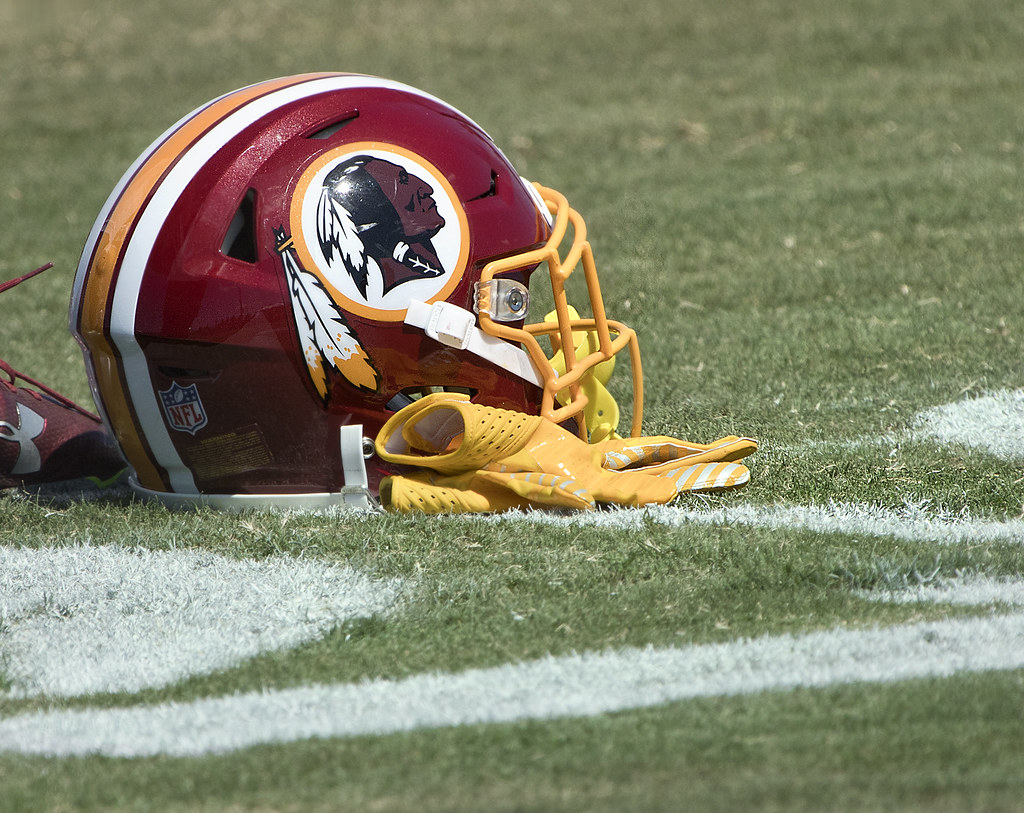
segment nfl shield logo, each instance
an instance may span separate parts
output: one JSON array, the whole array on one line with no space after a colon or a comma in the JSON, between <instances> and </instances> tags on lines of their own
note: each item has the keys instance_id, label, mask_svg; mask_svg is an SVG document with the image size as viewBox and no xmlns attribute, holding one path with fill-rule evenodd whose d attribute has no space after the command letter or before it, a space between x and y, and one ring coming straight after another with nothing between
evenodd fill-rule
<instances>
[{"instance_id":1,"label":"nfl shield logo","mask_svg":"<svg viewBox=\"0 0 1024 813\"><path fill-rule=\"evenodd\" d=\"M160 398L169 424L175 430L189 433L194 436L197 432L207 424L207 417L195 383L184 388L176 382L172 382L172 386L167 390L159 391Z\"/></svg>"}]
</instances>

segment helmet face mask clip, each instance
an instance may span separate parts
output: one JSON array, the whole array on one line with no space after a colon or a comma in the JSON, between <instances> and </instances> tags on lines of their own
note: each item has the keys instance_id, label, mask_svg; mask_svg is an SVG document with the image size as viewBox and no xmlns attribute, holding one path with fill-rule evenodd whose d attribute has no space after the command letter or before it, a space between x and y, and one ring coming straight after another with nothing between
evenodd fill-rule
<instances>
[{"instance_id":1,"label":"helmet face mask clip","mask_svg":"<svg viewBox=\"0 0 1024 813\"><path fill-rule=\"evenodd\" d=\"M476 313L485 312L491 320L504 323L515 322L523 322L528 314L530 301L528 286L515 280L502 278L474 283L476 298L474 309Z\"/></svg>"},{"instance_id":2,"label":"helmet face mask clip","mask_svg":"<svg viewBox=\"0 0 1024 813\"><path fill-rule=\"evenodd\" d=\"M544 416L585 436L585 376L627 349L634 379L633 433L638 434L642 403L639 357L634 331L606 318L584 222L559 193L525 182L479 125L435 97L396 82L352 74L311 74L268 81L226 94L186 116L152 144L122 177L99 214L83 251L72 295L70 325L83 350L95 402L130 465L137 490L175 504L314 506L367 503L394 467L363 451L395 411L419 395L442 389L467 393L475 403ZM565 282L575 270L587 285L590 317L580 318L566 299ZM531 287L550 284L554 307L549 322L531 313Z\"/></svg>"}]
</instances>

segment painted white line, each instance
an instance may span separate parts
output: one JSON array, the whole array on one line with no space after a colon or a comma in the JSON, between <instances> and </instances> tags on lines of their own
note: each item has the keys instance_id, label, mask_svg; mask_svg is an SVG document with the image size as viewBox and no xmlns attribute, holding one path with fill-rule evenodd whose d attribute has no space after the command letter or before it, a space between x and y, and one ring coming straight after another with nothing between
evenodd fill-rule
<instances>
[{"instance_id":1,"label":"painted white line","mask_svg":"<svg viewBox=\"0 0 1024 813\"><path fill-rule=\"evenodd\" d=\"M639 530L652 521L668 527L696 524L718 526L742 525L775 529L801 529L819 533L835 533L870 536L890 536L910 541L933 541L948 544L990 542L1024 543L1024 519L1003 520L983 519L931 512L925 507L909 505L898 511L865 504L834 502L826 505L786 505L764 506L742 503L722 508L690 508L682 506L651 506L642 510L616 509L567 515L535 511L523 515L531 521L562 525L593 525L624 530ZM488 517L492 521L508 520L511 514Z\"/></svg>"},{"instance_id":2,"label":"painted white line","mask_svg":"<svg viewBox=\"0 0 1024 813\"><path fill-rule=\"evenodd\" d=\"M13 696L49 695L67 696L116 691L134 691L233 666L262 652L289 648L320 637L346 619L387 611L399 597L400 582L373 580L351 568L318 561L277 556L259 561L240 561L197 550L153 551L110 546L80 546L40 549L0 547L0 658Z\"/></svg>"},{"instance_id":3,"label":"painted white line","mask_svg":"<svg viewBox=\"0 0 1024 813\"><path fill-rule=\"evenodd\" d=\"M1024 542L1024 519L992 520L933 513L916 506L908 506L898 511L870 505L834 502L827 505L798 506L794 505L760 506L745 504L710 510L670 508L652 513L655 519L670 526L686 522L713 525L739 524L759 527L801 529L819 533L840 533L849 535L890 536L909 541L932 541L944 543Z\"/></svg>"},{"instance_id":4,"label":"painted white line","mask_svg":"<svg viewBox=\"0 0 1024 813\"><path fill-rule=\"evenodd\" d=\"M932 408L924 411L916 418L914 435L936 440L943 444L958 443L984 450L993 455L1005 459L1024 459L1024 390L1001 390L982 396Z\"/></svg>"},{"instance_id":5,"label":"painted white line","mask_svg":"<svg viewBox=\"0 0 1024 813\"><path fill-rule=\"evenodd\" d=\"M316 737L376 735L422 728L592 715L694 698L862 682L884 683L908 679L1024 667L1024 612L1009 615L949 620L890 628L851 631L845 629L658 650L651 648L581 654L451 674L423 674L399 681L376 680L352 685L316 686L131 708L74 710L27 714L0 721L0 749L30 754L61 756L99 754L116 757L189 756L224 752L266 743L281 743ZM956 595L955 586L944 595Z\"/></svg>"},{"instance_id":6,"label":"painted white line","mask_svg":"<svg viewBox=\"0 0 1024 813\"><path fill-rule=\"evenodd\" d=\"M1011 607L1024 607L1024 579L995 579L969 576L961 579L937 581L932 583L917 585L908 585L898 590L872 591L858 591L857 595L868 600L892 603L906 603L925 602L958 605L1003 605Z\"/></svg>"}]
</instances>

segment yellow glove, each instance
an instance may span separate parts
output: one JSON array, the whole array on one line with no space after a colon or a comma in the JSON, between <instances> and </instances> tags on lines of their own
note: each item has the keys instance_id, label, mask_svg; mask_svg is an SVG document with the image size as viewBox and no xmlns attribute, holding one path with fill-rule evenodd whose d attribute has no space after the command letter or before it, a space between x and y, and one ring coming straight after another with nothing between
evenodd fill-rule
<instances>
[{"instance_id":1,"label":"yellow glove","mask_svg":"<svg viewBox=\"0 0 1024 813\"><path fill-rule=\"evenodd\" d=\"M425 397L395 414L383 427L376 440L377 453L386 461L427 470L408 476L387 478L380 484L382 505L393 510L434 512L493 511L515 507L546 506L586 509L604 503L631 506L667 503L681 491L729 488L744 484L750 476L746 468L733 462L708 462L716 453L731 454L725 447L703 446L662 438L614 441L591 445L542 417L472 404L464 394L440 393ZM674 444L676 451L668 464L656 458L674 453L665 450Z\"/></svg>"},{"instance_id":2,"label":"yellow glove","mask_svg":"<svg viewBox=\"0 0 1024 813\"><path fill-rule=\"evenodd\" d=\"M387 509L400 512L445 513L481 513L498 512L517 508L552 507L588 510L597 506L592 496L571 480L547 474L478 471L455 476L443 476L430 471L420 471L413 474L386 478L380 484L380 497L382 505Z\"/></svg>"}]
</instances>

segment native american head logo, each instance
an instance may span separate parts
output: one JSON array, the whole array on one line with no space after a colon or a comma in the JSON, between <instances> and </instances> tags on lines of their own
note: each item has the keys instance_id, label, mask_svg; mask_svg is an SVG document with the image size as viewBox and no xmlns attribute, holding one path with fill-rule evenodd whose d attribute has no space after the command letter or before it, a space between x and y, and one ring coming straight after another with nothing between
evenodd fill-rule
<instances>
[{"instance_id":1,"label":"native american head logo","mask_svg":"<svg viewBox=\"0 0 1024 813\"><path fill-rule=\"evenodd\" d=\"M427 182L395 163L366 155L360 155L344 161L331 170L323 182L317 209L317 239L326 263L333 270L345 269L361 295L367 297L371 262L375 263L384 295L401 284L420 279L441 277L445 272L430 239L445 226L445 219L438 211L432 188Z\"/></svg>"},{"instance_id":2,"label":"native american head logo","mask_svg":"<svg viewBox=\"0 0 1024 813\"><path fill-rule=\"evenodd\" d=\"M468 256L469 244L467 219L451 184L425 159L401 148L377 143L358 143L338 148L320 157L301 176L291 208L291 229L302 265L319 276L343 309L379 320L402 320L411 301L435 301L446 297L460 281Z\"/></svg>"}]
</instances>

